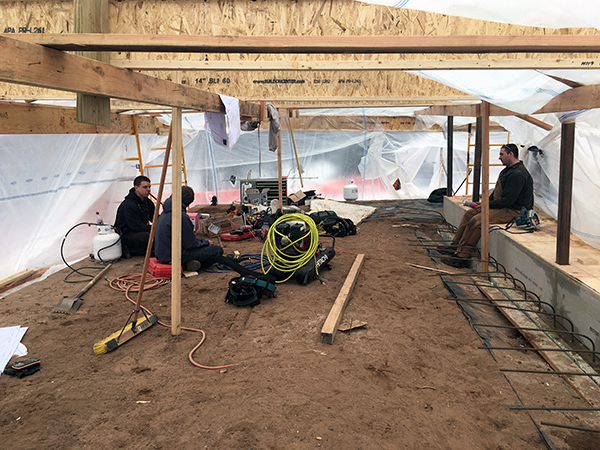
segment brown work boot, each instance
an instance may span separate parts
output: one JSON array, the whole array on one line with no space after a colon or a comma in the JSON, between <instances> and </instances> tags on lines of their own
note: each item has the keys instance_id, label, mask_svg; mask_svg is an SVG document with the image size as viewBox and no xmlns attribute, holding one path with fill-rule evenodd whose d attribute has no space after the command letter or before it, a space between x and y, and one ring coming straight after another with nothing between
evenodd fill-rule
<instances>
[{"instance_id":1,"label":"brown work boot","mask_svg":"<svg viewBox=\"0 0 600 450\"><path fill-rule=\"evenodd\" d=\"M441 261L445 264L449 265L456 268L468 268L470 265L470 259L468 258L462 258L455 256L451 256L449 257L441 258Z\"/></svg>"},{"instance_id":2,"label":"brown work boot","mask_svg":"<svg viewBox=\"0 0 600 450\"><path fill-rule=\"evenodd\" d=\"M457 245L441 245L436 248L439 253L447 255L454 256L457 249Z\"/></svg>"}]
</instances>

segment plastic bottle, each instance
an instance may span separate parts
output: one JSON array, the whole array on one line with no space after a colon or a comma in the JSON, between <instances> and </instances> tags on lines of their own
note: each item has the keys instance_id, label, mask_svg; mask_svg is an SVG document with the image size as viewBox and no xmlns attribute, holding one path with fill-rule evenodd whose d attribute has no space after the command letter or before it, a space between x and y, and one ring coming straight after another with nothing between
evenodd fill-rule
<instances>
[{"instance_id":1,"label":"plastic bottle","mask_svg":"<svg viewBox=\"0 0 600 450\"><path fill-rule=\"evenodd\" d=\"M102 217L98 211L94 214L96 214L96 224L100 225L103 224L104 224Z\"/></svg>"}]
</instances>

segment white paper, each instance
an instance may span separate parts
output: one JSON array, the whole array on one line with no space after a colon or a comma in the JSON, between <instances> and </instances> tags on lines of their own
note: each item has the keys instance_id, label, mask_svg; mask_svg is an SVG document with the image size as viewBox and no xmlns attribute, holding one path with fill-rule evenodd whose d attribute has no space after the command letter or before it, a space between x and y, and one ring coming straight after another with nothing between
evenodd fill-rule
<instances>
[{"instance_id":1,"label":"white paper","mask_svg":"<svg viewBox=\"0 0 600 450\"><path fill-rule=\"evenodd\" d=\"M11 327L6 327L0 328L0 375L11 358L15 355L20 356L25 356L21 353L27 354L27 350L25 346L20 343L20 342L28 328L26 327L15 326Z\"/></svg>"}]
</instances>

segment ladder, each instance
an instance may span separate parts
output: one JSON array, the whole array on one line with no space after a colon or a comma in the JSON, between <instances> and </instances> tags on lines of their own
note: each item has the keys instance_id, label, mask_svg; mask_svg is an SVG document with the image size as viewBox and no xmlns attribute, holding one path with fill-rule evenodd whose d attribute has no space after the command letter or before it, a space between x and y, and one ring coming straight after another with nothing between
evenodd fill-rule
<instances>
[{"instance_id":1,"label":"ladder","mask_svg":"<svg viewBox=\"0 0 600 450\"><path fill-rule=\"evenodd\" d=\"M468 133L467 155L466 176L465 191L465 195L469 195L469 185L473 185L475 181L470 181L469 177L470 169L475 167L475 164L470 162L470 153L471 147L475 147L476 144L471 142L471 137L472 133ZM506 144L510 143L510 131L506 130L507 132L507 142L498 144L489 144L489 147L501 147ZM503 166L499 163L492 163L488 165L491 167L498 166Z\"/></svg>"},{"instance_id":2,"label":"ladder","mask_svg":"<svg viewBox=\"0 0 600 450\"><path fill-rule=\"evenodd\" d=\"M138 161L137 165L141 175L144 175L150 179L149 172L151 168L162 168L162 164L158 164L144 165L143 163L137 123L137 115L132 115L133 127L133 135L135 135L137 148L137 157L124 158L127 161ZM183 182L187 187L187 173L186 169L184 148L182 143L181 151L182 153L182 164ZM166 147L152 147L150 151L161 150L166 150ZM150 185L157 185L160 183L156 182ZM165 184L172 184L172 182L165 182ZM172 168L172 163L167 166Z\"/></svg>"}]
</instances>

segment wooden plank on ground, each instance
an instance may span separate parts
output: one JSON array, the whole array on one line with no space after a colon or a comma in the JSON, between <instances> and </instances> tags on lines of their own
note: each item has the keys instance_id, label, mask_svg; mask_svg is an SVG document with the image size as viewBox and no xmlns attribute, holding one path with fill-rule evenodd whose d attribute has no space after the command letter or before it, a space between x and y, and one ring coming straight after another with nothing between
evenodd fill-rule
<instances>
[{"instance_id":1,"label":"wooden plank on ground","mask_svg":"<svg viewBox=\"0 0 600 450\"><path fill-rule=\"evenodd\" d=\"M359 272L362 266L365 254L358 254L354 263L338 295L321 331L321 343L332 344L344 310L348 303Z\"/></svg>"},{"instance_id":2,"label":"wooden plank on ground","mask_svg":"<svg viewBox=\"0 0 600 450\"><path fill-rule=\"evenodd\" d=\"M539 355L544 358L555 371L562 372L572 372L582 368L589 373L596 373L584 360L575 353L567 353L556 351L548 352L538 351ZM600 387L591 378L583 376L574 376L562 375L565 380L593 407L600 407ZM524 330L519 331L529 342L535 348L559 348L555 341L544 333ZM514 326L524 328L532 328L538 325L520 311L498 308L503 314ZM487 287L479 285L480 291L494 304L500 306L515 306L513 302L497 297L502 296L494 286ZM563 341L559 337L557 340ZM577 364L573 363L577 360Z\"/></svg>"},{"instance_id":3,"label":"wooden plank on ground","mask_svg":"<svg viewBox=\"0 0 600 450\"><path fill-rule=\"evenodd\" d=\"M47 268L43 268L35 271L31 270L25 270L18 273L1 281L0 282L0 293L4 292L41 276L46 272Z\"/></svg>"}]
</instances>

